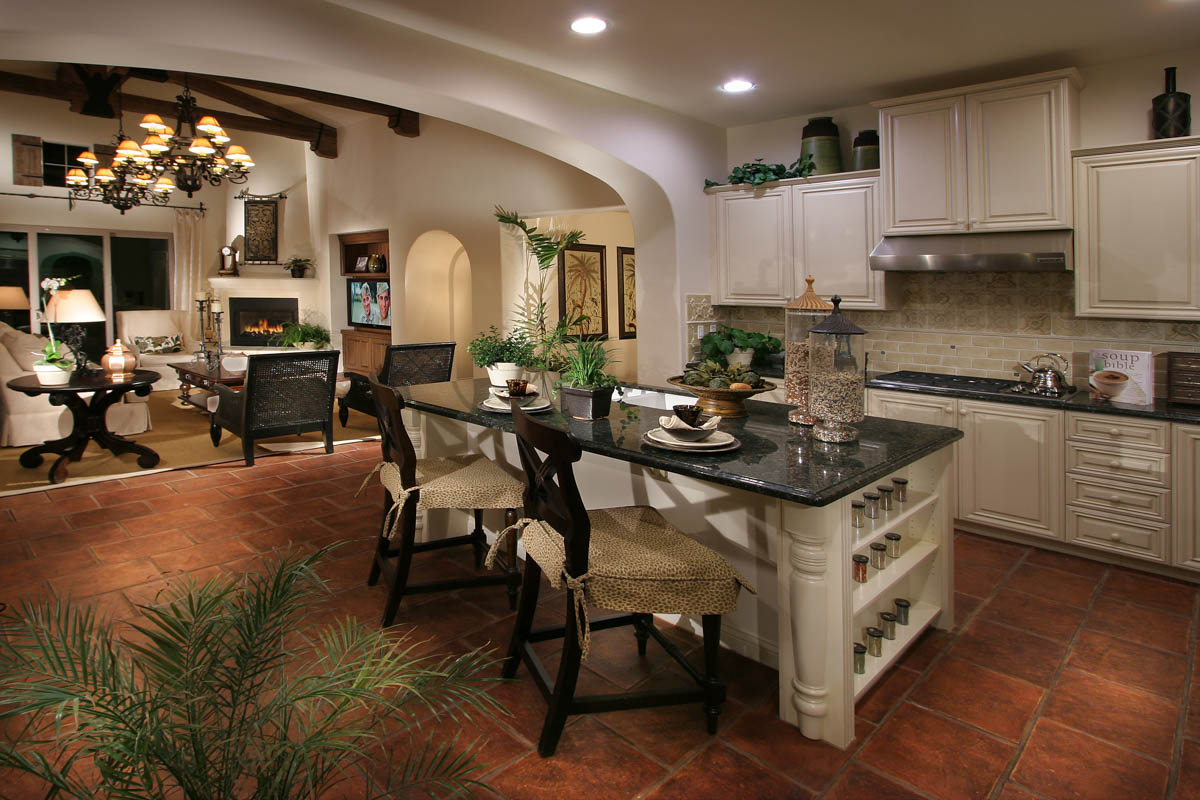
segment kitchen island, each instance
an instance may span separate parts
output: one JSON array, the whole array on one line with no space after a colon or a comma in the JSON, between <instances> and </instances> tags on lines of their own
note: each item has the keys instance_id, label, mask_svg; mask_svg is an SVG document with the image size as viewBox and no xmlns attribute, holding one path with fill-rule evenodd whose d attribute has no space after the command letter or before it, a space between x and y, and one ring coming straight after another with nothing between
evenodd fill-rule
<instances>
[{"instance_id":1,"label":"kitchen island","mask_svg":"<svg viewBox=\"0 0 1200 800\"><path fill-rule=\"evenodd\" d=\"M589 509L631 504L652 505L677 527L724 555L758 590L757 596L744 591L735 612L725 616L722 643L749 657L779 668L780 715L807 735L845 748L854 738L853 705L928 626L949 628L953 621L952 499L954 495L954 442L963 436L957 429L872 418L859 425L859 442L832 445L814 440L807 429L787 423L787 405L748 401L749 417L721 422L721 428L742 442L738 451L707 455L662 450L643 443L643 436L672 405L693 399L653 387L632 386L606 420L582 421L565 418L554 407L537 418L573 433L585 453L576 468L576 478ZM486 379L401 387L411 434L420 457L482 452L519 470L511 416L479 408L490 390ZM879 625L878 612L893 610L897 596L911 600L910 624L897 627L896 639L884 640L881 656L868 656L864 673L853 672L853 643L866 641L865 628ZM851 500L895 477L909 479L908 501L857 528L851 525ZM901 553L860 583L852 580L852 555L869 553L869 546L893 532L901 534ZM691 625L692 621L666 617L669 622Z\"/></svg>"}]
</instances>

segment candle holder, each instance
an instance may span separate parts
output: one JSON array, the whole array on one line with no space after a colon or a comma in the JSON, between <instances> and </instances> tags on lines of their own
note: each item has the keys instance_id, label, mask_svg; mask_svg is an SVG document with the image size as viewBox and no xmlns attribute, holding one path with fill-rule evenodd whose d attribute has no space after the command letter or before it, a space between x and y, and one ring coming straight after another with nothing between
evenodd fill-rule
<instances>
[{"instance_id":1,"label":"candle holder","mask_svg":"<svg viewBox=\"0 0 1200 800\"><path fill-rule=\"evenodd\" d=\"M223 357L223 351L221 329L221 321L223 317L223 311L218 310L211 312L215 336L216 352L208 355L208 364L209 368L214 370L219 368Z\"/></svg>"},{"instance_id":2,"label":"candle holder","mask_svg":"<svg viewBox=\"0 0 1200 800\"><path fill-rule=\"evenodd\" d=\"M194 355L198 361L202 361L207 364L209 360L208 341L207 332L209 325L209 308L212 301L207 295L198 295L194 298L201 318L201 326L200 349Z\"/></svg>"}]
</instances>

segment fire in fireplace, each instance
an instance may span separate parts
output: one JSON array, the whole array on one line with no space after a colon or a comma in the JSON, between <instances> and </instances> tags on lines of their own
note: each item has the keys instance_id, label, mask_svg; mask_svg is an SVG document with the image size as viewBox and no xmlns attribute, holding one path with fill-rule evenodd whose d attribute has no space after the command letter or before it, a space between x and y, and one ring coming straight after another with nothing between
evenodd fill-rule
<instances>
[{"instance_id":1,"label":"fire in fireplace","mask_svg":"<svg viewBox=\"0 0 1200 800\"><path fill-rule=\"evenodd\" d=\"M228 298L230 346L270 346L272 337L282 332L285 324L298 321L298 300L291 298Z\"/></svg>"}]
</instances>

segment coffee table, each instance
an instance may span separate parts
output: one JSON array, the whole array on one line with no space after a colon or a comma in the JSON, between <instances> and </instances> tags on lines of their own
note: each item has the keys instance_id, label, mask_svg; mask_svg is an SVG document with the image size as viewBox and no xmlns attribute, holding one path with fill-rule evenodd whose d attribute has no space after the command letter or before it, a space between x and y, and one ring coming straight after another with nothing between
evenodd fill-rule
<instances>
[{"instance_id":1,"label":"coffee table","mask_svg":"<svg viewBox=\"0 0 1200 800\"><path fill-rule=\"evenodd\" d=\"M22 453L18 462L25 468L35 468L43 464L43 454L52 453L60 456L50 468L48 476L50 483L59 483L66 479L68 462L80 460L90 440L115 454L130 452L138 453L137 464L147 470L157 465L161 458L154 450L107 430L106 413L109 407L120 400L125 393L132 391L139 396L149 395L152 384L161 377L159 373L148 370L136 370L130 378L117 381L103 371L92 374L73 373L68 383L59 385L42 385L35 375L26 375L10 380L7 388L32 396L48 393L50 405L65 406L72 412L73 430L67 437L47 441ZM89 401L81 398L81 393L93 393Z\"/></svg>"},{"instance_id":2,"label":"coffee table","mask_svg":"<svg viewBox=\"0 0 1200 800\"><path fill-rule=\"evenodd\" d=\"M219 384L237 388L243 386L245 378L245 371L229 371L220 366L210 369L205 362L174 362L167 365L178 372L181 385L178 400L203 410L207 410L207 398L213 394L212 387ZM201 391L193 393L198 387Z\"/></svg>"}]
</instances>

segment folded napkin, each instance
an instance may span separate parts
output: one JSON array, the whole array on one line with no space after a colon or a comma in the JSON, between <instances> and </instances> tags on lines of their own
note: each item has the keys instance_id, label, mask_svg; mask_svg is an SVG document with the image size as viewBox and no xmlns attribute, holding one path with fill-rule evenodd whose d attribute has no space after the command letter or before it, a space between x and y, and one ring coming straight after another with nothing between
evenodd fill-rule
<instances>
[{"instance_id":1,"label":"folded napkin","mask_svg":"<svg viewBox=\"0 0 1200 800\"><path fill-rule=\"evenodd\" d=\"M661 416L659 420L662 428L669 431L674 430L716 430L723 417L719 416L713 416L698 426L690 426L677 416L672 415L670 416Z\"/></svg>"}]
</instances>

